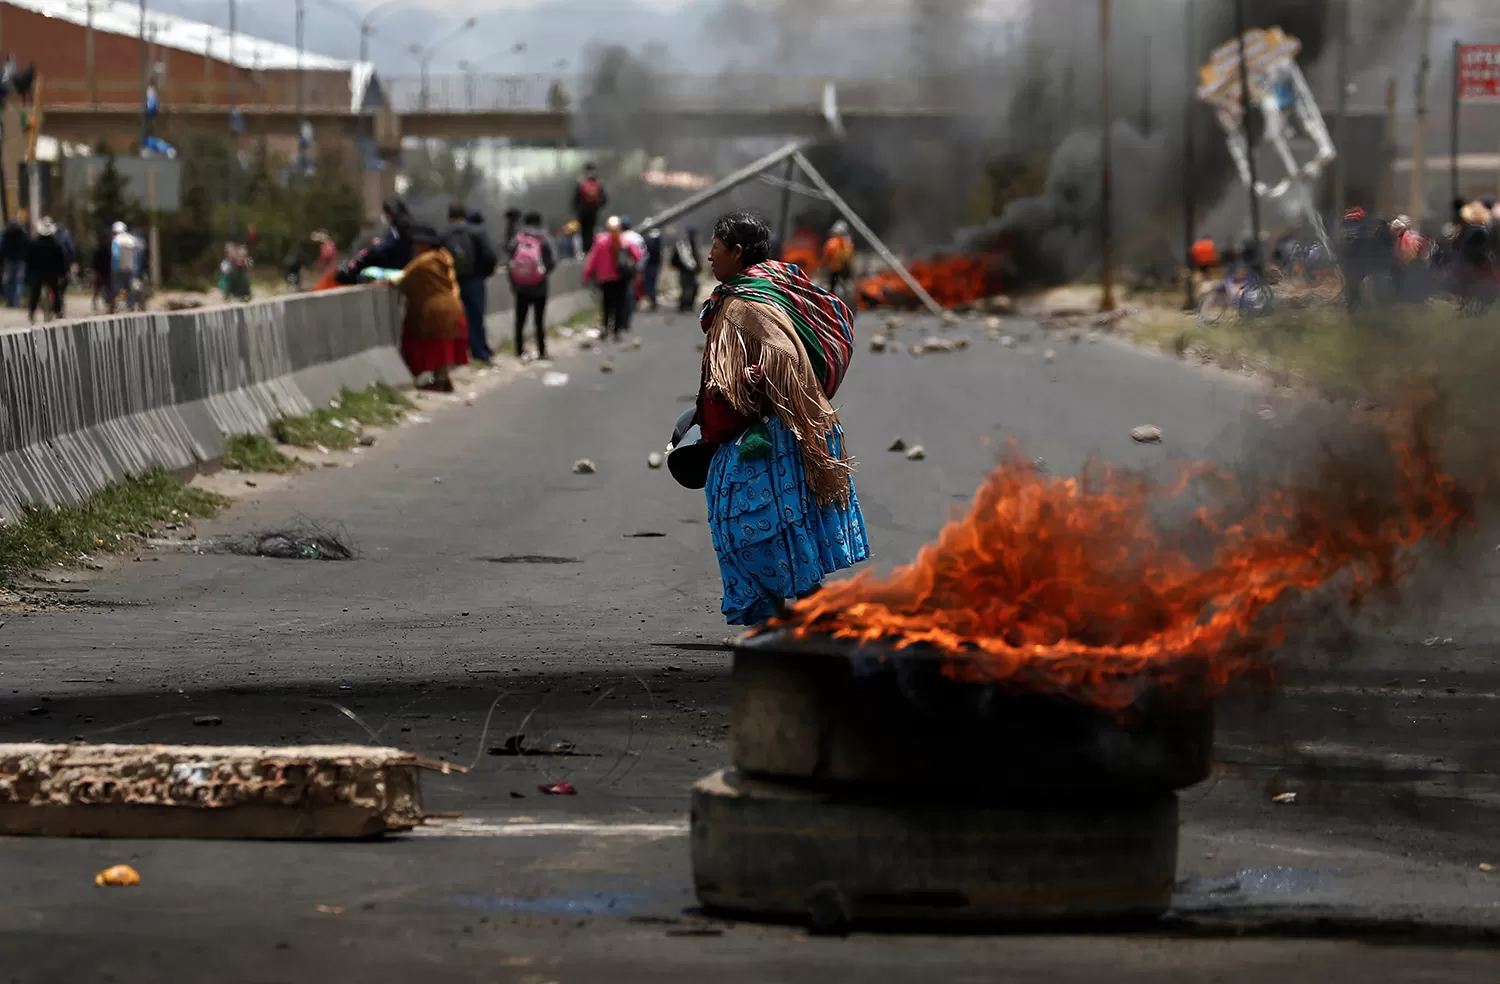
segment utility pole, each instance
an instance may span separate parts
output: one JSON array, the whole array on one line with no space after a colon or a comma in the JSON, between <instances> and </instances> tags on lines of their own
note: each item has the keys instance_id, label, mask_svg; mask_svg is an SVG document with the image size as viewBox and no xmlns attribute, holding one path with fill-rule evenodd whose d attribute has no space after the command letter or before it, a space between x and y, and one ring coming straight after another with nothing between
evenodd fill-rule
<instances>
[{"instance_id":1,"label":"utility pole","mask_svg":"<svg viewBox=\"0 0 1500 984\"><path fill-rule=\"evenodd\" d=\"M1408 211L1414 227L1420 226L1423 214L1425 173L1425 134L1428 110L1427 101L1427 82L1430 70L1430 46L1433 23L1433 0L1422 0L1420 38L1420 57L1415 86L1415 118L1412 140L1410 197Z\"/></svg>"},{"instance_id":2,"label":"utility pole","mask_svg":"<svg viewBox=\"0 0 1500 984\"><path fill-rule=\"evenodd\" d=\"M149 133L148 98L148 88L149 84L148 67L147 34L146 30L147 16L147 0L139 0L139 32L138 43L140 54L141 99L141 117L140 138L141 150L144 151Z\"/></svg>"},{"instance_id":3,"label":"utility pole","mask_svg":"<svg viewBox=\"0 0 1500 984\"><path fill-rule=\"evenodd\" d=\"M296 103L298 126L298 150L297 157L299 174L305 174L307 165L305 136L306 122L304 95L304 74L303 63L305 8L305 0L296 0L295 9L296 57Z\"/></svg>"},{"instance_id":4,"label":"utility pole","mask_svg":"<svg viewBox=\"0 0 1500 984\"><path fill-rule=\"evenodd\" d=\"M1116 309L1113 288L1112 197L1111 125L1112 121L1110 53L1110 0L1100 0L1101 86L1101 184L1100 188L1101 204L1100 214L1101 230L1101 270L1102 292L1100 310L1107 313Z\"/></svg>"},{"instance_id":5,"label":"utility pole","mask_svg":"<svg viewBox=\"0 0 1500 984\"><path fill-rule=\"evenodd\" d=\"M1185 0L1185 15L1187 84L1186 88L1183 153L1184 227L1184 241L1186 268L1184 310L1196 310L1197 300L1194 281L1195 265L1192 255L1192 247L1196 239L1194 171L1194 140L1193 131L1198 67L1196 61L1196 37L1193 0Z\"/></svg>"},{"instance_id":6,"label":"utility pole","mask_svg":"<svg viewBox=\"0 0 1500 984\"><path fill-rule=\"evenodd\" d=\"M1143 136L1149 136L1152 128L1152 114L1151 110L1152 88L1152 37L1148 34L1145 38L1144 46L1142 102L1141 107L1141 132Z\"/></svg>"},{"instance_id":7,"label":"utility pole","mask_svg":"<svg viewBox=\"0 0 1500 984\"><path fill-rule=\"evenodd\" d=\"M1336 236L1342 229L1343 216L1347 206L1346 177L1347 173L1346 154L1348 150L1348 122L1349 58L1351 19L1351 0L1339 0L1338 21L1337 85L1337 113L1335 133L1336 155L1334 162L1333 185L1333 224Z\"/></svg>"},{"instance_id":8,"label":"utility pole","mask_svg":"<svg viewBox=\"0 0 1500 984\"><path fill-rule=\"evenodd\" d=\"M1244 0L1235 0L1235 15L1238 47L1239 77L1241 92L1241 124L1245 139L1249 178L1249 197L1251 232L1251 269L1258 278L1261 271L1260 217L1257 173L1254 144L1251 139L1251 110L1252 102L1245 36L1246 30Z\"/></svg>"},{"instance_id":9,"label":"utility pole","mask_svg":"<svg viewBox=\"0 0 1500 984\"><path fill-rule=\"evenodd\" d=\"M789 159L786 166L785 179L786 183L783 188L779 219L778 234L778 244L784 257L787 239L790 232L791 200L791 183L796 175L796 163L794 159Z\"/></svg>"},{"instance_id":10,"label":"utility pole","mask_svg":"<svg viewBox=\"0 0 1500 984\"><path fill-rule=\"evenodd\" d=\"M228 177L229 219L229 239L234 240L238 234L237 209L239 154L239 131L235 98L236 50L237 17L236 0L228 0L229 24L227 84L227 99L231 134L230 145L230 163Z\"/></svg>"}]
</instances>

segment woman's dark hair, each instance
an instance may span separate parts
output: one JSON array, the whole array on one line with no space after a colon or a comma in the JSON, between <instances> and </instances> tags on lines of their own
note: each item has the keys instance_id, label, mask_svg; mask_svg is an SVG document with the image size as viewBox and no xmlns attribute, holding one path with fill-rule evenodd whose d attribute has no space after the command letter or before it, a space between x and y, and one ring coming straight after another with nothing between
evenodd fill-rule
<instances>
[{"instance_id":1,"label":"woman's dark hair","mask_svg":"<svg viewBox=\"0 0 1500 984\"><path fill-rule=\"evenodd\" d=\"M771 232L766 219L754 211L739 210L722 215L715 224L712 237L718 239L727 247L742 249L741 262L747 268L770 259L771 249Z\"/></svg>"}]
</instances>

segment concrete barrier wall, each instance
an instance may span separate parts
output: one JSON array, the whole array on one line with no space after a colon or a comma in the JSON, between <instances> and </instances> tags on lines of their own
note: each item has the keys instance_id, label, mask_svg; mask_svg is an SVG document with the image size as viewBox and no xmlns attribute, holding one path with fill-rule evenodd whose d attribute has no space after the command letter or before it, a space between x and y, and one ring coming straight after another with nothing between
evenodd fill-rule
<instances>
[{"instance_id":1,"label":"concrete barrier wall","mask_svg":"<svg viewBox=\"0 0 1500 984\"><path fill-rule=\"evenodd\" d=\"M400 295L385 287L357 287L184 312L104 316L0 333L0 518L13 519L23 504L75 504L113 481L157 467L180 471L218 463L228 436L265 431L274 419L323 406L344 387L359 389L378 382L407 387L413 382L395 347L399 336Z\"/></svg>"}]
</instances>

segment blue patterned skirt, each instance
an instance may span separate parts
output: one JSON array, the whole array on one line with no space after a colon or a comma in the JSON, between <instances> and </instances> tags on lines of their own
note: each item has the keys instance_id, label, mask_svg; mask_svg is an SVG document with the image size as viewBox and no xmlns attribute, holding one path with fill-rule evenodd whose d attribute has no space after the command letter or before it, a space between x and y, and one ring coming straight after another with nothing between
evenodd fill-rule
<instances>
[{"instance_id":1,"label":"blue patterned skirt","mask_svg":"<svg viewBox=\"0 0 1500 984\"><path fill-rule=\"evenodd\" d=\"M774 600L801 598L818 588L829 574L868 559L870 552L863 518L851 485L849 504L820 507L808 486L800 446L786 425L773 414L765 424L773 448L768 456L741 460L737 443L721 446L712 460L706 486L709 524L724 586L722 610L729 624L747 625L761 622L775 615ZM829 438L830 451L842 457L842 431L837 429Z\"/></svg>"}]
</instances>

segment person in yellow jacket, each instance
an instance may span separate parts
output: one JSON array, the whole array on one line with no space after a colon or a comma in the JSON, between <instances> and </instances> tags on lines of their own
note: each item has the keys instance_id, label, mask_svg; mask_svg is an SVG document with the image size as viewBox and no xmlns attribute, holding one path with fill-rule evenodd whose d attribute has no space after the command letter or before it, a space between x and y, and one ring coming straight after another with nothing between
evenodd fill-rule
<instances>
[{"instance_id":1,"label":"person in yellow jacket","mask_svg":"<svg viewBox=\"0 0 1500 984\"><path fill-rule=\"evenodd\" d=\"M854 264L854 247L848 224L842 220L835 223L824 245L821 264L828 277L828 288L831 292L842 296L841 288L852 279Z\"/></svg>"}]
</instances>

